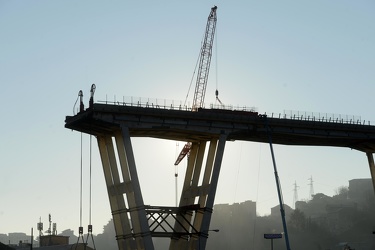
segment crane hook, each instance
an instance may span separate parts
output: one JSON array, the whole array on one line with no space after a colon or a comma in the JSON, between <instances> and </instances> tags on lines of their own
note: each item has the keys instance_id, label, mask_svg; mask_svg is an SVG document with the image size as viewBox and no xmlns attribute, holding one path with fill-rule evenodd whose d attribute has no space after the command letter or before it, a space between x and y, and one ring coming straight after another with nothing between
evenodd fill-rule
<instances>
[{"instance_id":1,"label":"crane hook","mask_svg":"<svg viewBox=\"0 0 375 250\"><path fill-rule=\"evenodd\" d=\"M218 96L219 94L218 90L216 89L215 93L216 97L216 99L220 104L220 105L224 106L224 105L221 101Z\"/></svg>"}]
</instances>

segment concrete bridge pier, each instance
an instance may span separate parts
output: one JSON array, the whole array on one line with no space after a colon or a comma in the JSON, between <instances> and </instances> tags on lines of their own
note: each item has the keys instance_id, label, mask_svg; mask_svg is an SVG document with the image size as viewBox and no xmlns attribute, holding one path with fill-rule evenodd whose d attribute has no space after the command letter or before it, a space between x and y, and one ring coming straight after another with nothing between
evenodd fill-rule
<instances>
[{"instance_id":1,"label":"concrete bridge pier","mask_svg":"<svg viewBox=\"0 0 375 250\"><path fill-rule=\"evenodd\" d=\"M211 218L218 181L227 136L223 134L210 140L209 147L204 168L203 163L207 141L203 141L193 142L188 160L188 164L187 168L179 205L180 208L184 207L195 206L197 207L194 214L190 212L179 214L176 218L174 229L175 235L171 240L170 246L169 250L174 250L187 249L191 250L196 249L205 249L208 235ZM188 234L177 234L186 230L190 233ZM202 172L203 176L201 177Z\"/></svg>"},{"instance_id":2,"label":"concrete bridge pier","mask_svg":"<svg viewBox=\"0 0 375 250\"><path fill-rule=\"evenodd\" d=\"M150 214L147 210L149 206L145 206L143 200L136 168L135 160L128 127L122 125L120 130L116 130L112 133L96 135L105 178L116 234L119 249L154 250L152 238L158 232L150 231ZM213 135L210 141L202 140L193 142L192 144L179 205L175 214L174 227L171 234L170 250L185 250L205 249L207 240L214 202L227 135L224 133L220 135ZM208 150L206 153L206 145L209 144Z\"/></svg>"},{"instance_id":3,"label":"concrete bridge pier","mask_svg":"<svg viewBox=\"0 0 375 250\"><path fill-rule=\"evenodd\" d=\"M369 166L371 174L372 180L374 191L375 194L375 165L374 161L373 154L372 152L366 152L367 158L368 158Z\"/></svg>"},{"instance_id":4,"label":"concrete bridge pier","mask_svg":"<svg viewBox=\"0 0 375 250\"><path fill-rule=\"evenodd\" d=\"M112 135L98 135L97 139L108 193L119 250L132 249L145 250L153 250L154 248L148 223L137 173L133 151L128 128L122 125L121 130L114 132L114 140L116 144L118 159L116 159L115 148L113 144Z\"/></svg>"},{"instance_id":5,"label":"concrete bridge pier","mask_svg":"<svg viewBox=\"0 0 375 250\"><path fill-rule=\"evenodd\" d=\"M269 143L269 138L264 122L264 116L252 111L234 110L201 109L197 112L166 105L162 107L139 103L124 103L103 104L91 102L89 109L83 110L83 104L78 114L66 117L66 128L93 135L97 138L119 249L154 250L152 238L157 237L171 239L169 250L186 250L205 249L208 235L214 229L209 227L225 145L226 141L238 140ZM143 137L192 142L192 146L179 206L171 207L145 205L141 193L131 141L131 137ZM308 118L279 116L279 118L267 117L268 125L272 134L273 144L300 146L321 146L351 148L366 153L375 190L375 165L373 155L375 151L375 126L357 122L313 117Z\"/></svg>"}]
</instances>

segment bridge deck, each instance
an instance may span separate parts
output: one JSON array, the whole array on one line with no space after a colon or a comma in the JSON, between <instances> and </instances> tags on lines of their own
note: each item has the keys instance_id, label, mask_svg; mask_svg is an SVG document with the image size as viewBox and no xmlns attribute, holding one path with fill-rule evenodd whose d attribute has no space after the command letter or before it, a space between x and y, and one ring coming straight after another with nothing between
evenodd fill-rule
<instances>
[{"instance_id":1,"label":"bridge deck","mask_svg":"<svg viewBox=\"0 0 375 250\"><path fill-rule=\"evenodd\" d=\"M375 153L375 126L360 124L297 119L275 118L265 117L254 112L210 109L201 109L197 112L151 107L144 107L102 104L94 103L92 107L74 116L66 116L65 127L71 129L95 135L109 135L123 126L128 126L131 137L147 137L185 141L209 140L214 137L218 137L222 133L226 133L228 140L239 140L259 142L268 142L267 123L272 134L272 140L274 144L295 145L326 146L348 147L366 152Z\"/></svg>"}]
</instances>

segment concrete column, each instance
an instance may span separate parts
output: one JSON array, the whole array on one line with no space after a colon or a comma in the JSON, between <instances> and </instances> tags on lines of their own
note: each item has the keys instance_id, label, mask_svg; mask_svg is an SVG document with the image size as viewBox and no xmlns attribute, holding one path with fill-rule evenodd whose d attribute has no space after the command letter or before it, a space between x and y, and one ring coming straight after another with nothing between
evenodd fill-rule
<instances>
[{"instance_id":1,"label":"concrete column","mask_svg":"<svg viewBox=\"0 0 375 250\"><path fill-rule=\"evenodd\" d=\"M138 250L154 250L154 248L150 230L149 227L144 204L141 190L137 172L136 167L134 155L129 132L128 128L122 125L121 129L122 137L117 137L116 140L118 144L118 154L121 161L126 166L122 166L122 170L125 175L124 180L130 176L130 184L132 192L132 195L127 196L129 205L129 210L131 214L133 228Z\"/></svg>"},{"instance_id":2,"label":"concrete column","mask_svg":"<svg viewBox=\"0 0 375 250\"><path fill-rule=\"evenodd\" d=\"M212 214L212 210L214 203L217 187L221 167L227 136L226 134L221 134L219 138L213 168L210 185L209 192L207 196L206 207L207 208L204 212L202 220L202 224L200 230L202 233L198 242L198 249L204 250L206 246L207 237L203 237L208 233Z\"/></svg>"},{"instance_id":3,"label":"concrete column","mask_svg":"<svg viewBox=\"0 0 375 250\"><path fill-rule=\"evenodd\" d=\"M202 183L198 192L199 196L198 203L201 208L203 208L207 207L206 205L207 197L210 187L210 183L213 167L215 157L217 149L217 144L218 140L215 138L210 141L210 144L206 161L206 165L204 171L204 175L202 181ZM193 227L202 232L201 227L204 214L204 211L200 210L195 214ZM197 235L192 235L191 239L190 240L190 249L194 249L195 245L200 243L200 237L203 235L201 234ZM211 208L213 207L209 208L207 209L213 209Z\"/></svg>"},{"instance_id":4,"label":"concrete column","mask_svg":"<svg viewBox=\"0 0 375 250\"><path fill-rule=\"evenodd\" d=\"M206 141L202 141L198 142L193 142L188 160L188 165L186 171L185 178L181 195L180 202L179 206L181 207L189 205L193 205L195 201L195 197L192 193L191 190L197 187L200 175L205 151ZM185 214L180 214L176 216L176 221L173 229L177 232L183 232L191 227L189 224L191 224L192 217L193 213L189 211ZM189 236L183 236L181 237L171 239L170 250L174 250L187 249L189 242Z\"/></svg>"},{"instance_id":5,"label":"concrete column","mask_svg":"<svg viewBox=\"0 0 375 250\"><path fill-rule=\"evenodd\" d=\"M126 210L125 203L122 194L117 192L116 186L120 184L119 176L118 174L116 162L113 158L114 156L113 146L112 144L111 137L98 136L97 138L99 150L103 168L110 204L112 214L115 228L117 241L119 250L131 249L131 238L126 239L125 235L130 235L131 231L128 218L126 212L119 212Z\"/></svg>"},{"instance_id":6,"label":"concrete column","mask_svg":"<svg viewBox=\"0 0 375 250\"><path fill-rule=\"evenodd\" d=\"M366 154L368 159L370 171L371 173L372 180L374 191L375 194L375 166L374 162L373 153L371 152L367 152Z\"/></svg>"}]
</instances>

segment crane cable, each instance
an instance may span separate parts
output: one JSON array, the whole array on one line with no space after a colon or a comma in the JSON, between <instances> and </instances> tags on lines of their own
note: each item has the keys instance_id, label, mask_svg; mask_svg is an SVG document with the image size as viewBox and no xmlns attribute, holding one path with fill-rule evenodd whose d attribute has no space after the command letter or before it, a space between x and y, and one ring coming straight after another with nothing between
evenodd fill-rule
<instances>
[{"instance_id":1,"label":"crane cable","mask_svg":"<svg viewBox=\"0 0 375 250\"><path fill-rule=\"evenodd\" d=\"M88 232L86 240L86 245L88 244L88 240L90 235L93 243L94 249L96 249L94 240L92 232L93 228L91 222L92 208L91 210L92 204L91 206L92 202L92 136L90 133L90 150L89 169L89 219Z\"/></svg>"},{"instance_id":2,"label":"crane cable","mask_svg":"<svg viewBox=\"0 0 375 250\"><path fill-rule=\"evenodd\" d=\"M216 28L216 32L215 47L215 65L216 63L215 67L216 81L216 87L217 97L218 95L218 51L217 53L218 49L217 50L218 46L217 45L218 37L217 26Z\"/></svg>"},{"instance_id":3,"label":"crane cable","mask_svg":"<svg viewBox=\"0 0 375 250\"><path fill-rule=\"evenodd\" d=\"M94 249L96 249L93 236L92 233L91 216L92 186L92 135L90 135L90 157L89 161L90 167L89 165L90 170L89 177L90 177L89 184L89 219L88 232L86 240L86 242L85 243L83 235L82 218L82 214L83 192L83 134L81 131L80 146L80 210L79 215L80 213L80 219L79 234L75 248L76 249L77 249L80 239L82 239L82 244L83 242L85 249L88 242L88 239L90 234L93 242ZM90 102L90 106L92 109L93 101L93 96L96 88L95 84L92 84L90 92L91 92ZM84 107L83 102L83 94L82 90L80 90L78 96L80 99L80 112L82 112ZM78 100L78 97L75 104L74 103L73 111L74 113L75 106Z\"/></svg>"},{"instance_id":4,"label":"crane cable","mask_svg":"<svg viewBox=\"0 0 375 250\"><path fill-rule=\"evenodd\" d=\"M216 81L216 89L215 91L216 101L220 103L219 104L223 106L224 105L221 101L218 96L219 95L218 86L218 51L217 53L218 49L217 42L218 40L217 29L216 27L216 31L215 48L215 65L216 63L215 67Z\"/></svg>"},{"instance_id":5,"label":"crane cable","mask_svg":"<svg viewBox=\"0 0 375 250\"><path fill-rule=\"evenodd\" d=\"M216 102L220 102L218 103L222 106L224 106L224 105L219 98L219 87L218 68L218 63L217 42L218 38L217 37L217 29L216 27L216 31L215 48L215 60L216 80L216 88L215 92L216 100L215 98L215 104L217 104Z\"/></svg>"},{"instance_id":6,"label":"crane cable","mask_svg":"<svg viewBox=\"0 0 375 250\"><path fill-rule=\"evenodd\" d=\"M82 239L82 243L84 243L83 233L82 220L82 188L83 178L82 180L83 172L83 136L81 131L80 146L80 213L79 211L80 216L80 220L79 233L75 249L77 249L80 239ZM82 93L81 90L80 93Z\"/></svg>"},{"instance_id":7,"label":"crane cable","mask_svg":"<svg viewBox=\"0 0 375 250\"><path fill-rule=\"evenodd\" d=\"M80 227L82 227L82 196L83 176L83 135L81 131L81 145L80 149L81 153L80 162Z\"/></svg>"},{"instance_id":8,"label":"crane cable","mask_svg":"<svg viewBox=\"0 0 375 250\"><path fill-rule=\"evenodd\" d=\"M92 241L94 249L96 249L94 240L92 232L93 231L93 227L91 223L92 211L92 164L92 135L90 132L90 137L89 156L89 221L88 230L85 247L88 243L89 236L91 236ZM94 98L94 94L96 89L96 85L94 84L91 85L90 93L89 108L93 108ZM91 123L90 125L90 130L91 132Z\"/></svg>"},{"instance_id":9,"label":"crane cable","mask_svg":"<svg viewBox=\"0 0 375 250\"><path fill-rule=\"evenodd\" d=\"M186 101L187 103L188 96L190 92L191 87L194 79L197 67L200 60L201 54L201 50L199 50L199 54L196 62L194 70L190 83L187 94L185 98L184 104L184 108L186 105ZM204 36L203 36L201 44L203 43Z\"/></svg>"},{"instance_id":10,"label":"crane cable","mask_svg":"<svg viewBox=\"0 0 375 250\"><path fill-rule=\"evenodd\" d=\"M177 208L178 204L178 165L175 165L175 176L174 174L175 178L175 200L176 198L175 204ZM176 147L175 158L179 157L178 156L179 148L179 144L180 143L176 142Z\"/></svg>"}]
</instances>

